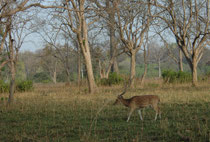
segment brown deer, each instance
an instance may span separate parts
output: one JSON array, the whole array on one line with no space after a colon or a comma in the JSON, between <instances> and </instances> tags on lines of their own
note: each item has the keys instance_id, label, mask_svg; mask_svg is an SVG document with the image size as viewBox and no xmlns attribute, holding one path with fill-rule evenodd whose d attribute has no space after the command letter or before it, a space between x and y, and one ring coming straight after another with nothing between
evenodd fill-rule
<instances>
[{"instance_id":1,"label":"brown deer","mask_svg":"<svg viewBox=\"0 0 210 142\"><path fill-rule=\"evenodd\" d=\"M137 109L138 109L138 112L141 120L143 120L141 113L141 109L146 107L151 106L156 112L155 119L156 121L158 114L160 119L161 117L161 115L160 110L158 106L159 102L160 102L160 98L156 95L151 95L135 96L133 97L128 99L124 99L123 96L126 92L126 88L125 91L118 96L114 104L115 105L121 103L125 106L130 108L130 110L127 121L128 122L132 113Z\"/></svg>"}]
</instances>

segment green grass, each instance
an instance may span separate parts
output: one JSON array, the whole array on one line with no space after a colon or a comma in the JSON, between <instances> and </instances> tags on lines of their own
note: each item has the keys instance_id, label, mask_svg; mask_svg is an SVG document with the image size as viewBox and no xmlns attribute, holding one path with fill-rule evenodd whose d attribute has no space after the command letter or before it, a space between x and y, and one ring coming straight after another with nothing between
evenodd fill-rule
<instances>
[{"instance_id":1,"label":"green grass","mask_svg":"<svg viewBox=\"0 0 210 142\"><path fill-rule=\"evenodd\" d=\"M197 142L199 141L206 142L210 141L210 90L207 85L201 86L197 88L192 88L188 86L160 86L153 88L149 88L145 87L144 89L135 88L129 90L125 97L128 98L135 95L150 94L156 94L160 96L161 100L161 106L162 118L154 121L155 112L151 109L145 109L143 112L144 121L141 121L136 111L127 124L126 120L128 113L128 109L121 105L115 106L112 105L117 95L122 90L120 86L101 88L96 94L90 95L86 95L83 90L79 93L75 87L69 88L65 88L61 86L46 86L36 86L34 92L16 94L16 103L9 107L6 107L5 100L0 100L0 141L72 141L105 141L109 142L114 141L148 141L193 141ZM2 97L7 95L3 94Z\"/></svg>"}]
</instances>

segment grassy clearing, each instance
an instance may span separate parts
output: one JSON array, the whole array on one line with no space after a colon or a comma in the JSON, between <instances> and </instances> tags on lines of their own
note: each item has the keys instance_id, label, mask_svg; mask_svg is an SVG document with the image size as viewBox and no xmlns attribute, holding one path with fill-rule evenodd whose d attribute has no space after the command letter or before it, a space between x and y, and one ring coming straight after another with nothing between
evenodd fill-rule
<instances>
[{"instance_id":1,"label":"grassy clearing","mask_svg":"<svg viewBox=\"0 0 210 142\"><path fill-rule=\"evenodd\" d=\"M8 108L7 109L5 99L8 94L1 94L0 107L0 141L109 141L107 142L114 141L168 141L203 141L205 142L210 141L210 88L208 83L204 83L196 88L192 88L187 84L183 85L162 85L155 82L150 82L142 88L138 87L129 90L125 97L125 99L135 95L152 94L160 95L161 101L162 120L153 121L155 113L152 109L146 109L143 113L144 121L141 121L137 113L133 113L128 124L126 121L128 112L128 109L123 106L113 106L112 104L115 100L116 96L122 91L122 86L108 87L101 87L97 93L92 95L86 95L86 89L82 87L80 93L75 86L67 87L61 84L55 85L36 85L34 92L20 93L16 94L16 103Z\"/></svg>"}]
</instances>

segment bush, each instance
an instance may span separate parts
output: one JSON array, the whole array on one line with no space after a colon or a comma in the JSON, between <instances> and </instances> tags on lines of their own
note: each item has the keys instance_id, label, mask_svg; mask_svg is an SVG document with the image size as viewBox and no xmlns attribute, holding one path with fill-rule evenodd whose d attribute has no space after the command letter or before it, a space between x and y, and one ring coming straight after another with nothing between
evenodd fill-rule
<instances>
[{"instance_id":1,"label":"bush","mask_svg":"<svg viewBox=\"0 0 210 142\"><path fill-rule=\"evenodd\" d=\"M169 70L165 70L167 71L163 71L162 74L162 75L164 82L168 83L172 83L175 82L175 81L177 77L177 73L175 71Z\"/></svg>"},{"instance_id":2,"label":"bush","mask_svg":"<svg viewBox=\"0 0 210 142\"><path fill-rule=\"evenodd\" d=\"M206 72L202 77L201 80L204 81L210 80L210 71Z\"/></svg>"},{"instance_id":3,"label":"bush","mask_svg":"<svg viewBox=\"0 0 210 142\"><path fill-rule=\"evenodd\" d=\"M120 75L115 72L111 73L110 72L108 79L105 78L101 79L99 83L102 85L113 85L116 84L114 85L119 84L123 81L123 79Z\"/></svg>"},{"instance_id":4,"label":"bush","mask_svg":"<svg viewBox=\"0 0 210 142\"><path fill-rule=\"evenodd\" d=\"M24 80L26 81L22 81L18 82L16 86L16 90L22 92L29 91L33 90L33 82L30 80Z\"/></svg>"},{"instance_id":5,"label":"bush","mask_svg":"<svg viewBox=\"0 0 210 142\"><path fill-rule=\"evenodd\" d=\"M120 84L123 80L123 79L120 75L115 72L109 74L109 78L108 78L110 83L113 84Z\"/></svg>"},{"instance_id":6,"label":"bush","mask_svg":"<svg viewBox=\"0 0 210 142\"><path fill-rule=\"evenodd\" d=\"M191 73L187 72L181 72L180 70L177 74L177 81L181 83L188 82L192 81L192 78Z\"/></svg>"},{"instance_id":7,"label":"bush","mask_svg":"<svg viewBox=\"0 0 210 142\"><path fill-rule=\"evenodd\" d=\"M170 70L165 70L167 71L163 71L162 74L163 79L165 83L176 83L174 82L183 83L192 81L192 78L190 73L186 72L180 72L182 71L177 72Z\"/></svg>"},{"instance_id":8,"label":"bush","mask_svg":"<svg viewBox=\"0 0 210 142\"><path fill-rule=\"evenodd\" d=\"M47 82L51 82L51 80L49 74L46 72L39 72L41 73L37 73L33 76L33 80L34 82L38 82L41 83L39 82L43 83Z\"/></svg>"},{"instance_id":9,"label":"bush","mask_svg":"<svg viewBox=\"0 0 210 142\"><path fill-rule=\"evenodd\" d=\"M210 71L209 71L205 73L205 76L210 77Z\"/></svg>"},{"instance_id":10,"label":"bush","mask_svg":"<svg viewBox=\"0 0 210 142\"><path fill-rule=\"evenodd\" d=\"M9 84L4 82L5 81L0 80L0 93L9 92Z\"/></svg>"}]
</instances>

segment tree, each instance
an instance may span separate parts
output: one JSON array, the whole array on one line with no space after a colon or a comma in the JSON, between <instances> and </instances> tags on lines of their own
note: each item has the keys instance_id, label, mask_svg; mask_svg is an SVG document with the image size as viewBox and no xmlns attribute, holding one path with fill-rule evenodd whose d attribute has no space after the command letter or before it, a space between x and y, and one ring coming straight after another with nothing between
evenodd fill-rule
<instances>
[{"instance_id":1,"label":"tree","mask_svg":"<svg viewBox=\"0 0 210 142\"><path fill-rule=\"evenodd\" d=\"M42 67L46 69L50 76L53 82L54 83L56 84L57 83L57 79L58 65L58 60L55 56L55 51L48 46L46 44L46 46L42 51L41 53L43 54L39 55L40 59L41 57L41 65L44 66Z\"/></svg>"},{"instance_id":2,"label":"tree","mask_svg":"<svg viewBox=\"0 0 210 142\"><path fill-rule=\"evenodd\" d=\"M18 2L12 0L10 0L6 1L1 1L0 4L1 9L0 14L0 22L2 27L3 33L3 34L1 42L0 55L5 47L8 54L8 58L3 61L0 66L0 70L6 63L9 63L10 73L11 77L10 80L10 84L9 95L8 104L12 103L14 99L15 84L16 66L18 58L18 54L19 50L22 45L25 38L28 34L23 35L23 32L25 28L25 26L28 21L23 18L24 16L19 15L19 12L23 11L33 6L33 5L28 4L30 0L23 0ZM25 18L27 17L26 15Z\"/></svg>"},{"instance_id":3,"label":"tree","mask_svg":"<svg viewBox=\"0 0 210 142\"><path fill-rule=\"evenodd\" d=\"M91 10L90 12L88 8L86 10L85 6L87 3L87 1L85 0L77 0L79 1L74 0L68 1L70 0L65 0L64 3L66 10L63 11L66 12L67 18L63 17L62 17L64 22L65 21L64 25L68 25L71 30L76 36L78 41L79 47L80 47L84 57L86 69L87 71L87 75L89 90L90 93L92 93L96 90L96 86L94 77L91 59L90 49L88 39L88 27L95 22L95 19L93 19L90 22L86 20L87 14L91 14Z\"/></svg>"},{"instance_id":4,"label":"tree","mask_svg":"<svg viewBox=\"0 0 210 142\"><path fill-rule=\"evenodd\" d=\"M158 65L158 77L160 78L162 73L161 72L161 62L162 62L166 59L166 55L168 54L164 54L167 52L165 52L165 48L161 47L161 46L154 42L153 42L149 44L150 48L149 46L150 50L150 61L156 62Z\"/></svg>"},{"instance_id":5,"label":"tree","mask_svg":"<svg viewBox=\"0 0 210 142\"><path fill-rule=\"evenodd\" d=\"M192 74L192 85L195 86L197 85L197 66L199 62L202 57L204 49L209 41L209 25L210 21L209 6L209 0L202 0L204 1L198 0L199 1L195 0L184 1L186 0L179 1L175 1L171 0L167 1L160 0L160 1L155 0L153 4L157 9L159 12L159 14L154 16L154 17L158 18L164 22L165 24L163 28L168 28L173 34L176 40L178 46L183 53L190 67Z\"/></svg>"},{"instance_id":6,"label":"tree","mask_svg":"<svg viewBox=\"0 0 210 142\"><path fill-rule=\"evenodd\" d=\"M150 7L150 3L144 4L135 2L134 0L133 2L127 1L118 1L116 8L117 10L117 18L118 16L117 23L117 27L119 32L120 38L124 46L124 51L131 57L130 72L131 87L135 86L134 85L134 81L136 72L136 67L135 69L136 63L136 54L140 49L144 41L145 33L147 32L152 19L151 19L150 15L151 15Z\"/></svg>"},{"instance_id":7,"label":"tree","mask_svg":"<svg viewBox=\"0 0 210 142\"><path fill-rule=\"evenodd\" d=\"M27 22L30 21L23 18L22 19L22 15L18 14L17 14L14 16L9 17L10 24L10 28L8 32L9 36L9 43L7 47L8 56L10 72L11 73L10 86L9 97L8 102L9 104L13 102L14 98L15 85L16 75L16 68L18 60L19 52L20 49L25 39L31 32L26 32L26 30Z\"/></svg>"},{"instance_id":8,"label":"tree","mask_svg":"<svg viewBox=\"0 0 210 142\"><path fill-rule=\"evenodd\" d=\"M107 24L104 26L107 27L107 31L109 36L110 52L110 61L108 67L108 68L105 72L105 77L107 77L111 69L111 72L119 72L117 61L117 44L116 27L116 17L115 19L116 13L116 2L114 1L107 0L103 1L93 0L94 2L100 10L96 10L96 14L98 14L98 16L103 18L102 22ZM112 67L109 67L110 66Z\"/></svg>"},{"instance_id":9,"label":"tree","mask_svg":"<svg viewBox=\"0 0 210 142\"><path fill-rule=\"evenodd\" d=\"M148 58L150 54L149 43L148 42L149 38L148 35L148 31L146 35L146 40L143 46L143 50L144 64L144 72L141 79L141 85L145 84L144 83L144 79L145 80L148 68L147 69L148 65Z\"/></svg>"},{"instance_id":10,"label":"tree","mask_svg":"<svg viewBox=\"0 0 210 142\"><path fill-rule=\"evenodd\" d=\"M158 32L157 33L163 42L165 47L167 48L168 53L167 53L170 58L175 62L177 63L179 70L179 71L183 72L183 55L181 49L178 48L178 52L179 52L177 56L176 53L173 51L177 49L174 48L177 48L177 44L175 43L176 44L171 43L173 44L169 44L169 42L167 42L166 36L165 38L160 34L162 33L158 33ZM154 30L157 31L158 31L158 30ZM158 28L157 26L156 28Z\"/></svg>"}]
</instances>

